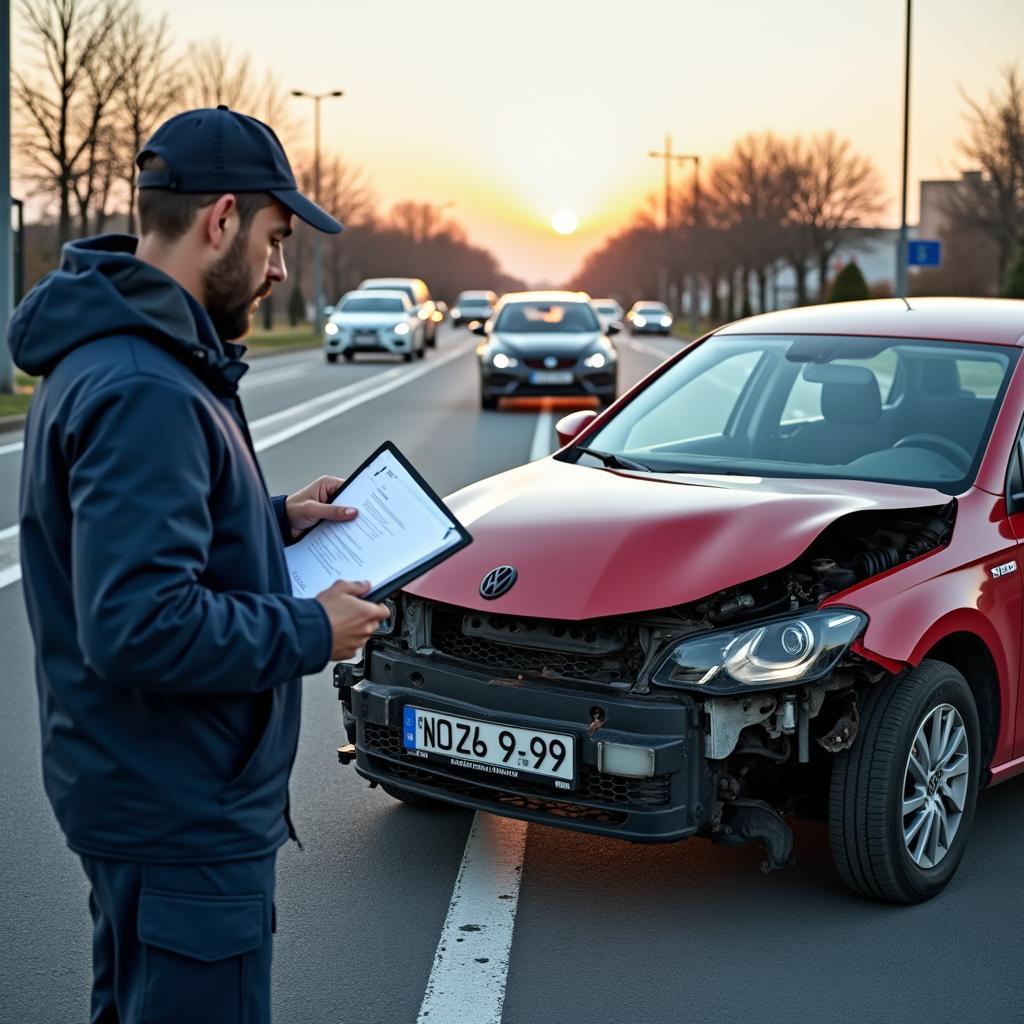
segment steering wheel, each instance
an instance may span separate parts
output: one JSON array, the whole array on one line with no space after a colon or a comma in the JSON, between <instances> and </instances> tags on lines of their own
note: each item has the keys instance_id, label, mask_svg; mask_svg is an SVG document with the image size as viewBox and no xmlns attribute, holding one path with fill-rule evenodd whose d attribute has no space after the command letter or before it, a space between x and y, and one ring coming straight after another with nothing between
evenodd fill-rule
<instances>
[{"instance_id":1,"label":"steering wheel","mask_svg":"<svg viewBox=\"0 0 1024 1024\"><path fill-rule=\"evenodd\" d=\"M895 442L892 448L909 447L921 447L932 450L945 457L957 467L965 472L969 470L973 459L969 452L957 443L947 438L937 434L921 432L908 435Z\"/></svg>"}]
</instances>

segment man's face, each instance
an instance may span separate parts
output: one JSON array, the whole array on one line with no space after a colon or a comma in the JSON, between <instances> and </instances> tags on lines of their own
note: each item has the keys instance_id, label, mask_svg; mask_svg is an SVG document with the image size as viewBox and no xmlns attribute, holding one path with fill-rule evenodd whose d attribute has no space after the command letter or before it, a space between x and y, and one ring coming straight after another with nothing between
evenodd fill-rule
<instances>
[{"instance_id":1,"label":"man's face","mask_svg":"<svg viewBox=\"0 0 1024 1024\"><path fill-rule=\"evenodd\" d=\"M283 252L283 241L291 232L292 214L275 200L271 205L260 209L247 227L239 230L223 255L203 273L204 305L220 338L227 341L243 338L251 329L253 315L260 301L268 295L275 283L283 283L287 276Z\"/></svg>"}]
</instances>

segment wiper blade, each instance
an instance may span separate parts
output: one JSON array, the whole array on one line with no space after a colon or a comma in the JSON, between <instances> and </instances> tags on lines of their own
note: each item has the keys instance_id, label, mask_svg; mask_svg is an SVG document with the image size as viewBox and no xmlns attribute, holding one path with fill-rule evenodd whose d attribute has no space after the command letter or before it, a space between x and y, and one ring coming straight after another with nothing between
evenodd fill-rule
<instances>
[{"instance_id":1,"label":"wiper blade","mask_svg":"<svg viewBox=\"0 0 1024 1024\"><path fill-rule=\"evenodd\" d=\"M591 455L598 459L607 467L647 472L652 472L651 467L623 456L601 451L582 445L573 445L575 450Z\"/></svg>"}]
</instances>

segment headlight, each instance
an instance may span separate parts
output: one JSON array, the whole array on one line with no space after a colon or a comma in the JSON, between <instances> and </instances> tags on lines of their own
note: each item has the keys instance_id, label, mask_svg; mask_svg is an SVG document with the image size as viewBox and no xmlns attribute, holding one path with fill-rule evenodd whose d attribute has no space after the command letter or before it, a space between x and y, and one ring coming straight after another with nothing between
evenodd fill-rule
<instances>
[{"instance_id":1,"label":"headlight","mask_svg":"<svg viewBox=\"0 0 1024 1024\"><path fill-rule=\"evenodd\" d=\"M503 352L497 352L492 357L491 361L493 366L498 369L505 369L514 367L518 365L518 360L511 356Z\"/></svg>"},{"instance_id":2,"label":"headlight","mask_svg":"<svg viewBox=\"0 0 1024 1024\"><path fill-rule=\"evenodd\" d=\"M663 327L670 327L672 324L672 318L669 316L663 316L660 322Z\"/></svg>"},{"instance_id":3,"label":"headlight","mask_svg":"<svg viewBox=\"0 0 1024 1024\"><path fill-rule=\"evenodd\" d=\"M459 308L455 306L450 312L452 319L459 319L461 316L461 312Z\"/></svg>"},{"instance_id":4,"label":"headlight","mask_svg":"<svg viewBox=\"0 0 1024 1024\"><path fill-rule=\"evenodd\" d=\"M408 323L403 322L395 325L392 331L397 335L407 335L410 330Z\"/></svg>"},{"instance_id":5,"label":"headlight","mask_svg":"<svg viewBox=\"0 0 1024 1024\"><path fill-rule=\"evenodd\" d=\"M606 366L609 361L608 357L602 352L595 352L588 356L584 360L584 365L590 368L598 369Z\"/></svg>"},{"instance_id":6,"label":"headlight","mask_svg":"<svg viewBox=\"0 0 1024 1024\"><path fill-rule=\"evenodd\" d=\"M328 322L325 326L324 330L326 335L333 336L339 333L339 328L337 324L332 322Z\"/></svg>"},{"instance_id":7,"label":"headlight","mask_svg":"<svg viewBox=\"0 0 1024 1024\"><path fill-rule=\"evenodd\" d=\"M634 325L640 327L646 326L647 321L643 316L635 315L633 321Z\"/></svg>"},{"instance_id":8,"label":"headlight","mask_svg":"<svg viewBox=\"0 0 1024 1024\"><path fill-rule=\"evenodd\" d=\"M682 640L672 648L654 673L653 681L659 685L688 689L705 689L720 693L739 693L752 687L767 688L807 682L828 674L866 624L868 619L862 613L836 608L729 630L722 630Z\"/></svg>"}]
</instances>

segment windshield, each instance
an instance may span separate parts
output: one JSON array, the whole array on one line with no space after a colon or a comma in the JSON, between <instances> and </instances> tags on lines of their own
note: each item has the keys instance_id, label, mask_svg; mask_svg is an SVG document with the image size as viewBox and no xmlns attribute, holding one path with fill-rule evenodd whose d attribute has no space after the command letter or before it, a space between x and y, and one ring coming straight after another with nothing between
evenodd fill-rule
<instances>
[{"instance_id":1,"label":"windshield","mask_svg":"<svg viewBox=\"0 0 1024 1024\"><path fill-rule=\"evenodd\" d=\"M378 291L382 290L403 292L407 295L411 303L415 306L416 302L415 289L411 286L405 286L397 284L391 284L385 285L366 285L363 290L370 291Z\"/></svg>"},{"instance_id":2,"label":"windshield","mask_svg":"<svg viewBox=\"0 0 1024 1024\"><path fill-rule=\"evenodd\" d=\"M616 307L609 304L596 304L595 309L602 314L614 314L616 311Z\"/></svg>"},{"instance_id":3,"label":"windshield","mask_svg":"<svg viewBox=\"0 0 1024 1024\"><path fill-rule=\"evenodd\" d=\"M513 333L575 333L600 331L600 326L593 311L587 302L523 302L504 306L493 329L498 332Z\"/></svg>"},{"instance_id":4,"label":"windshield","mask_svg":"<svg viewBox=\"0 0 1024 1024\"><path fill-rule=\"evenodd\" d=\"M481 298L468 298L460 301L460 305L466 307L489 307L490 303L487 299Z\"/></svg>"},{"instance_id":5,"label":"windshield","mask_svg":"<svg viewBox=\"0 0 1024 1024\"><path fill-rule=\"evenodd\" d=\"M645 316L655 316L666 315L668 311L666 306L649 306L644 306L636 307L635 312Z\"/></svg>"},{"instance_id":6,"label":"windshield","mask_svg":"<svg viewBox=\"0 0 1024 1024\"><path fill-rule=\"evenodd\" d=\"M589 447L636 460L659 472L744 475L748 476L858 479L933 487L954 495L973 481L1019 350L1012 347L843 336L732 336L710 339L674 364L586 442Z\"/></svg>"},{"instance_id":7,"label":"windshield","mask_svg":"<svg viewBox=\"0 0 1024 1024\"><path fill-rule=\"evenodd\" d=\"M383 312L398 313L405 311L404 303L398 298L379 298L363 297L346 299L340 308L340 312L351 313Z\"/></svg>"}]
</instances>

